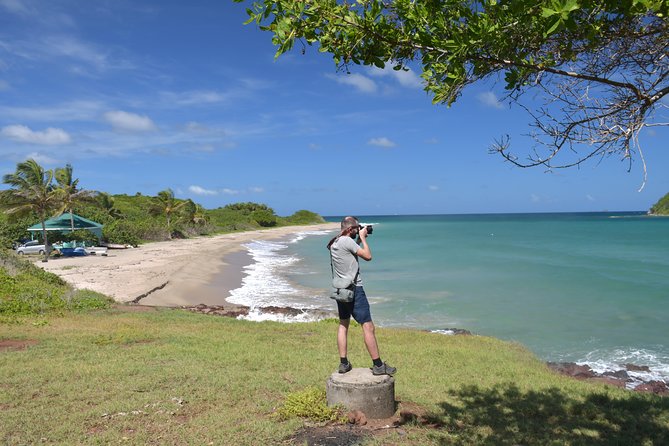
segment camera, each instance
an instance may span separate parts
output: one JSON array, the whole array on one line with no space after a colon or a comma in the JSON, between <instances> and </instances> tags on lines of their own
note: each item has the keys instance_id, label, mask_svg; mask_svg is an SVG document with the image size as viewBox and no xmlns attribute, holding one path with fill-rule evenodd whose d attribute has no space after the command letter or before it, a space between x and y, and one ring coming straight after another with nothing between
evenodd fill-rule
<instances>
[{"instance_id":1,"label":"camera","mask_svg":"<svg viewBox=\"0 0 669 446\"><path fill-rule=\"evenodd\" d=\"M364 226L363 225L359 225L359 230L363 230L361 229L366 228L367 230L367 234L370 235L372 234L373 230L373 229L372 225L368 225Z\"/></svg>"}]
</instances>

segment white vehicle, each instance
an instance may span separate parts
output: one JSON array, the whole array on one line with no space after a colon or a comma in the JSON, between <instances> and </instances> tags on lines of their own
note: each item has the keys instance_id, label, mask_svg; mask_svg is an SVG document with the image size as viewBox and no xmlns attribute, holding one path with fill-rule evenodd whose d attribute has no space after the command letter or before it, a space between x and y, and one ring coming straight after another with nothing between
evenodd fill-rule
<instances>
[{"instance_id":1,"label":"white vehicle","mask_svg":"<svg viewBox=\"0 0 669 446\"><path fill-rule=\"evenodd\" d=\"M40 243L38 240L33 240L25 243L19 246L16 250L17 254L21 255L28 254L37 254L44 255L46 251L45 250L45 245Z\"/></svg>"}]
</instances>

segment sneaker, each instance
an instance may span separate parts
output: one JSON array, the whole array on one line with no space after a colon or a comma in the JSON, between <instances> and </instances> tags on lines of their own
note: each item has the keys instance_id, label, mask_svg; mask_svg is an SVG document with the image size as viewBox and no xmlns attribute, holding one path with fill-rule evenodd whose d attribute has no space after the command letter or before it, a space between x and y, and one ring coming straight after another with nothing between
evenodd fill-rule
<instances>
[{"instance_id":1,"label":"sneaker","mask_svg":"<svg viewBox=\"0 0 669 446\"><path fill-rule=\"evenodd\" d=\"M338 373L342 373L340 374L346 373L352 370L352 364L349 362L345 364L341 363L340 364L338 369Z\"/></svg>"},{"instance_id":2,"label":"sneaker","mask_svg":"<svg viewBox=\"0 0 669 446\"><path fill-rule=\"evenodd\" d=\"M397 369L384 362L381 366L374 366L372 367L372 371L373 375L390 375L390 376L394 375Z\"/></svg>"}]
</instances>

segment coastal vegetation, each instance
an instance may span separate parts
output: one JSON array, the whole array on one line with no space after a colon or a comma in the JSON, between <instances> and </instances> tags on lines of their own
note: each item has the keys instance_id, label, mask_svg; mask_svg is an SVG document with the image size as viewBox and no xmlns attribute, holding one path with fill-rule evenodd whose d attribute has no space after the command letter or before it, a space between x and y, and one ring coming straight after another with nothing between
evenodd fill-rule
<instances>
[{"instance_id":1,"label":"coastal vegetation","mask_svg":"<svg viewBox=\"0 0 669 446\"><path fill-rule=\"evenodd\" d=\"M29 261L19 257L7 250L0 250L0 324L15 321L17 317L32 315L62 314L87 310L106 308L111 305L111 299L98 293L88 290L75 290L56 275L45 271Z\"/></svg>"},{"instance_id":2,"label":"coastal vegetation","mask_svg":"<svg viewBox=\"0 0 669 446\"><path fill-rule=\"evenodd\" d=\"M26 229L38 222L44 223L48 218L67 212L74 213L104 225L102 235L103 241L107 243L137 245L143 242L164 240L237 231L260 229L269 227L301 224L320 223L324 221L319 215L303 209L288 217L279 217L271 207L256 203L236 203L213 209L205 209L190 199L178 199L170 188L161 191L155 196L146 196L139 192L133 196L121 194L113 195L105 192L88 190L79 187L79 179L74 178L72 165L48 171L31 159L17 165L16 172L3 176L3 182L10 188L0 191L0 207L4 212L0 214L0 248L11 248L14 243L29 236ZM87 231L57 233L58 241L78 240L93 243L99 242L95 236ZM48 243L50 237L44 226L40 239Z\"/></svg>"},{"instance_id":3,"label":"coastal vegetation","mask_svg":"<svg viewBox=\"0 0 669 446\"><path fill-rule=\"evenodd\" d=\"M669 215L669 193L665 194L660 200L651 207L649 213L652 215Z\"/></svg>"},{"instance_id":4,"label":"coastal vegetation","mask_svg":"<svg viewBox=\"0 0 669 446\"><path fill-rule=\"evenodd\" d=\"M350 428L342 424L318 422L318 417L327 415L318 405L318 393L338 363L334 341L336 320L296 324L246 321L169 309L118 306L90 312L27 319L13 324L0 324L0 353L0 441L7 444L215 444L219 445L306 444L301 438L321 434L321 444L330 444L341 435L358 435L363 445L633 445L661 445L669 441L669 399L598 384L587 383L556 374L521 345L481 336L448 336L420 331L380 328L377 332L385 357L398 367L395 390L398 410L394 425L386 419L381 425ZM361 341L350 344L350 357L355 367L368 367L368 356ZM354 336L363 336L358 325L350 327Z\"/></svg>"}]
</instances>

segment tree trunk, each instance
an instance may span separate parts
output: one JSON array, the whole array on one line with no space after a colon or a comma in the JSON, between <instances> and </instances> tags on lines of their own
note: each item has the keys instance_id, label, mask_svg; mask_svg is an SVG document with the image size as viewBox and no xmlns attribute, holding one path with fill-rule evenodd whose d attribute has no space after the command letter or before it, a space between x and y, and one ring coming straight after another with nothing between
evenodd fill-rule
<instances>
[{"instance_id":1,"label":"tree trunk","mask_svg":"<svg viewBox=\"0 0 669 446\"><path fill-rule=\"evenodd\" d=\"M50 252L48 242L44 216L41 217L42 230L44 245L45 246L44 251L44 258L41 262L48 262L48 260Z\"/></svg>"},{"instance_id":2,"label":"tree trunk","mask_svg":"<svg viewBox=\"0 0 669 446\"><path fill-rule=\"evenodd\" d=\"M168 214L166 218L167 220L168 238L168 240L171 240L172 238L171 227L171 223L169 215Z\"/></svg>"}]
</instances>

